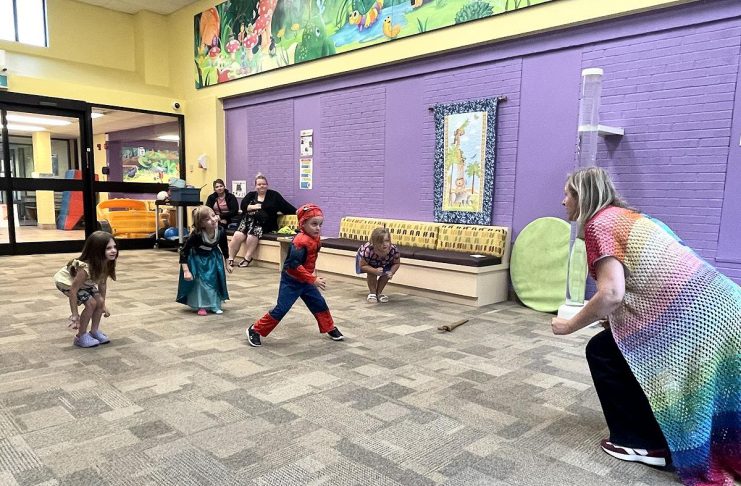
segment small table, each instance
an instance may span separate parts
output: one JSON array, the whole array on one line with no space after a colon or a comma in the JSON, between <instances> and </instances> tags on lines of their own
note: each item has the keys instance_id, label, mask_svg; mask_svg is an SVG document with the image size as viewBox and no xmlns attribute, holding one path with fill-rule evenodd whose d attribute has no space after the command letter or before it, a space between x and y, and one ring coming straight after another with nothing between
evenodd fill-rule
<instances>
[{"instance_id":1,"label":"small table","mask_svg":"<svg viewBox=\"0 0 741 486\"><path fill-rule=\"evenodd\" d=\"M183 244L183 238L185 223L184 212L183 208L191 206L199 206L203 204L201 201L191 202L174 201L166 200L155 200L155 219L156 227L155 236L156 234L154 249L159 248L159 241L160 207L165 206L176 207L176 225L178 232L178 248L182 248Z\"/></svg>"}]
</instances>

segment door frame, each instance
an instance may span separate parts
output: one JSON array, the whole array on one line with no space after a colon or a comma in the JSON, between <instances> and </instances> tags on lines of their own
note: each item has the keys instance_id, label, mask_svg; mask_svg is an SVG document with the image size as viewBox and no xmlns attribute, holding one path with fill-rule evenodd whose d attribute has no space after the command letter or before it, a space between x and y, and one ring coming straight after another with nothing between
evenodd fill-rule
<instances>
[{"instance_id":1,"label":"door frame","mask_svg":"<svg viewBox=\"0 0 741 486\"><path fill-rule=\"evenodd\" d=\"M82 190L83 196L85 239L97 229L96 204L98 192L156 193L168 189L168 184L103 181L95 181L93 141L93 124L91 115L94 108L129 111L140 113L170 116L178 121L180 136L179 148L180 168L180 178L185 175L184 115L93 103L81 101L15 93L0 92L0 106L3 110L75 117L79 118L80 136L80 168L83 180L54 179L13 178L10 174L10 144L3 144L3 155L6 177L0 179L0 188L6 195L7 203L11 209L8 213L9 244L0 244L0 254L27 254L73 252L81 250L85 240L34 242L17 242L15 234L15 219L12 209L13 191L26 190ZM153 248L153 241L147 238L117 239L118 246L122 249ZM0 140L8 140L7 129L2 129Z\"/></svg>"}]
</instances>

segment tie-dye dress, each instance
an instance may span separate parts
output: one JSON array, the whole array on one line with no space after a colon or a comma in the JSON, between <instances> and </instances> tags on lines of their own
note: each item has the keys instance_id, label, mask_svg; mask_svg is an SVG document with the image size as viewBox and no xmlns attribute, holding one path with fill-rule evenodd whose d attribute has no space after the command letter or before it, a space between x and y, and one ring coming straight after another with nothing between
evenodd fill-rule
<instances>
[{"instance_id":1,"label":"tie-dye dress","mask_svg":"<svg viewBox=\"0 0 741 486\"><path fill-rule=\"evenodd\" d=\"M668 443L676 470L685 485L732 485L734 474L741 478L741 288L699 257L696 253L650 218L630 210L616 207L606 207L585 224L584 232L589 268L594 277L595 262L610 255L620 261L626 270L624 301L610 317L611 328L616 342L647 397Z\"/></svg>"}]
</instances>

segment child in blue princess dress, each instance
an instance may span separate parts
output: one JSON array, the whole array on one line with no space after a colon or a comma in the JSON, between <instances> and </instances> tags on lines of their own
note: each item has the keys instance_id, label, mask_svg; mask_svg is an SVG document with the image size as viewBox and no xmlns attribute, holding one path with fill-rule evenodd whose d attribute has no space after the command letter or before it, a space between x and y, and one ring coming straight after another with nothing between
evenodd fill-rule
<instances>
[{"instance_id":1,"label":"child in blue princess dress","mask_svg":"<svg viewBox=\"0 0 741 486\"><path fill-rule=\"evenodd\" d=\"M193 212L193 230L180 252L180 274L176 301L197 310L198 315L205 316L209 310L217 314L222 314L222 303L229 298L226 282L226 272L231 273L232 267L225 265L225 260L228 256L228 249L225 229L219 225L219 218L209 206L198 206Z\"/></svg>"}]
</instances>

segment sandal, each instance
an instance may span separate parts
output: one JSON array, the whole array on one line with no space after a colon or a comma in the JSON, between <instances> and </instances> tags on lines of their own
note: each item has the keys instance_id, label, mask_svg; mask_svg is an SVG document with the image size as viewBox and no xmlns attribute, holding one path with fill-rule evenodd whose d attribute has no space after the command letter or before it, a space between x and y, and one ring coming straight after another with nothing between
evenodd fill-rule
<instances>
[{"instance_id":1,"label":"sandal","mask_svg":"<svg viewBox=\"0 0 741 486\"><path fill-rule=\"evenodd\" d=\"M243 259L238 265L239 268L244 268L248 267L251 263L253 259L251 258L249 259Z\"/></svg>"}]
</instances>

